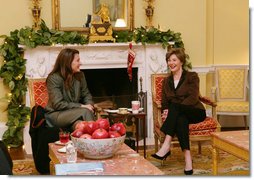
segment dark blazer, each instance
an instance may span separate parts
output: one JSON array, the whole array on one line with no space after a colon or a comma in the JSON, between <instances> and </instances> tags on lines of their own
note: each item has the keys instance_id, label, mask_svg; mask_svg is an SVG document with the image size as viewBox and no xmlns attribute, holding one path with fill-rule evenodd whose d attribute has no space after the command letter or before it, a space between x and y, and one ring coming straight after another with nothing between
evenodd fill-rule
<instances>
[{"instance_id":1,"label":"dark blazer","mask_svg":"<svg viewBox=\"0 0 254 180\"><path fill-rule=\"evenodd\" d=\"M85 77L83 73L81 73L81 81L79 81L75 79L72 86L71 90L66 90L64 87L64 80L59 74L55 73L56 74L49 75L47 79L47 87L49 96L49 100L47 105L45 109L46 109L46 112L52 112L66 110L74 108L81 107L81 104L94 104L92 97L88 88L87 85Z\"/></svg>"},{"instance_id":2,"label":"dark blazer","mask_svg":"<svg viewBox=\"0 0 254 180\"><path fill-rule=\"evenodd\" d=\"M199 97L200 94L199 89L199 78L196 72L192 72L186 71L184 70L178 84L176 88L175 89L174 84L173 75L171 74L167 77L164 79L162 87L162 110L167 109L170 102L171 103L176 103L184 105L189 105L195 107L193 108L205 109L202 103L200 102Z\"/></svg>"}]
</instances>

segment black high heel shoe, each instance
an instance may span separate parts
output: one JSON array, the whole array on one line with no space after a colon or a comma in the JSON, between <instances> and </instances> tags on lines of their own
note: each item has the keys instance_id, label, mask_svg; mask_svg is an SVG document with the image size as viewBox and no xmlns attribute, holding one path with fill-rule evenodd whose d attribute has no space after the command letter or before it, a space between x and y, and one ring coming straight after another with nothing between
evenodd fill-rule
<instances>
[{"instance_id":1,"label":"black high heel shoe","mask_svg":"<svg viewBox=\"0 0 254 180\"><path fill-rule=\"evenodd\" d=\"M193 169L187 171L185 170L184 169L184 174L187 175L192 175L193 173Z\"/></svg>"},{"instance_id":2,"label":"black high heel shoe","mask_svg":"<svg viewBox=\"0 0 254 180\"><path fill-rule=\"evenodd\" d=\"M168 152L163 156L162 157L157 155L156 153L151 155L153 158L161 160L166 160L166 159L171 153L171 151Z\"/></svg>"}]
</instances>

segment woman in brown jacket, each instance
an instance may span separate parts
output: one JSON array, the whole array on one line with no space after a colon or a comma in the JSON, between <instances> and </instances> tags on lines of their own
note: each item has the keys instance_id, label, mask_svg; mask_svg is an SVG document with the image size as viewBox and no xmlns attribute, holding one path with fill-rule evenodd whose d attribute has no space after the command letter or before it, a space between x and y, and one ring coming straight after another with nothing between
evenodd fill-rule
<instances>
[{"instance_id":1,"label":"woman in brown jacket","mask_svg":"<svg viewBox=\"0 0 254 180\"><path fill-rule=\"evenodd\" d=\"M189 138L189 124L198 123L202 121L206 118L206 113L205 109L203 105L199 99L199 78L196 72L191 72L187 71L183 68L186 63L186 55L183 49L178 48L174 49L172 48L166 55L166 61L169 68L171 72L169 76L164 79L162 89L162 106L163 114L166 115L166 119L161 127L161 131L165 133L165 140L160 150L156 153L151 155L153 157L162 160L166 159L170 154L170 145L172 138L176 135L179 141L181 148L184 153L185 159L185 164L184 173L187 175L193 175L192 160L190 151Z\"/></svg>"},{"instance_id":2,"label":"woman in brown jacket","mask_svg":"<svg viewBox=\"0 0 254 180\"><path fill-rule=\"evenodd\" d=\"M57 58L53 69L47 78L46 82L49 96L49 100L47 105L45 109L46 111L46 119L50 121L52 125L62 128L70 128L74 129L75 125L80 121L87 120L85 121L94 120L94 103L91 95L87 86L86 80L84 74L80 70L80 59L78 50L69 48L64 48L59 54Z\"/></svg>"}]
</instances>

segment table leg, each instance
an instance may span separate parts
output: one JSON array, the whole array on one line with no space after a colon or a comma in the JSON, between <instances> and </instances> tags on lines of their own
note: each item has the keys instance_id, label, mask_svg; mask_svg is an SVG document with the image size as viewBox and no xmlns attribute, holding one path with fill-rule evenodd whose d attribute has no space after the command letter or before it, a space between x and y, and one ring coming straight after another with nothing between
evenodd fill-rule
<instances>
[{"instance_id":1,"label":"table leg","mask_svg":"<svg viewBox=\"0 0 254 180\"><path fill-rule=\"evenodd\" d=\"M218 173L218 149L215 147L213 147L212 152L213 168L212 166L213 175L217 175Z\"/></svg>"},{"instance_id":2,"label":"table leg","mask_svg":"<svg viewBox=\"0 0 254 180\"><path fill-rule=\"evenodd\" d=\"M139 118L137 118L135 117L136 131L136 138L137 146L137 150L136 150L138 153L139 149Z\"/></svg>"},{"instance_id":3,"label":"table leg","mask_svg":"<svg viewBox=\"0 0 254 180\"><path fill-rule=\"evenodd\" d=\"M144 158L146 158L146 120L144 116L143 122L143 126L144 130L143 130L144 144Z\"/></svg>"},{"instance_id":4,"label":"table leg","mask_svg":"<svg viewBox=\"0 0 254 180\"><path fill-rule=\"evenodd\" d=\"M50 164L50 175L55 175L55 165L53 161L51 159Z\"/></svg>"}]
</instances>

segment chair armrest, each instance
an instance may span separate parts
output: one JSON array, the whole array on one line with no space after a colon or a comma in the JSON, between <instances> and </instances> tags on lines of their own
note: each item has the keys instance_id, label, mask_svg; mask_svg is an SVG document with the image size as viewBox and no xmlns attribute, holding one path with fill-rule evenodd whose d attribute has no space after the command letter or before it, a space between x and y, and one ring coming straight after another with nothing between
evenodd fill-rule
<instances>
[{"instance_id":1,"label":"chair armrest","mask_svg":"<svg viewBox=\"0 0 254 180\"><path fill-rule=\"evenodd\" d=\"M208 97L203 96L199 96L199 100L205 104L208 105L213 106L211 107L216 107L217 106L216 102L213 101Z\"/></svg>"},{"instance_id":2,"label":"chair armrest","mask_svg":"<svg viewBox=\"0 0 254 180\"><path fill-rule=\"evenodd\" d=\"M216 102L216 89L218 89L214 86L212 87L211 88L211 97L214 102Z\"/></svg>"},{"instance_id":3,"label":"chair armrest","mask_svg":"<svg viewBox=\"0 0 254 180\"><path fill-rule=\"evenodd\" d=\"M99 106L97 105L99 104L94 104L94 111L97 118L98 120L100 117L100 113L104 110Z\"/></svg>"}]
</instances>

